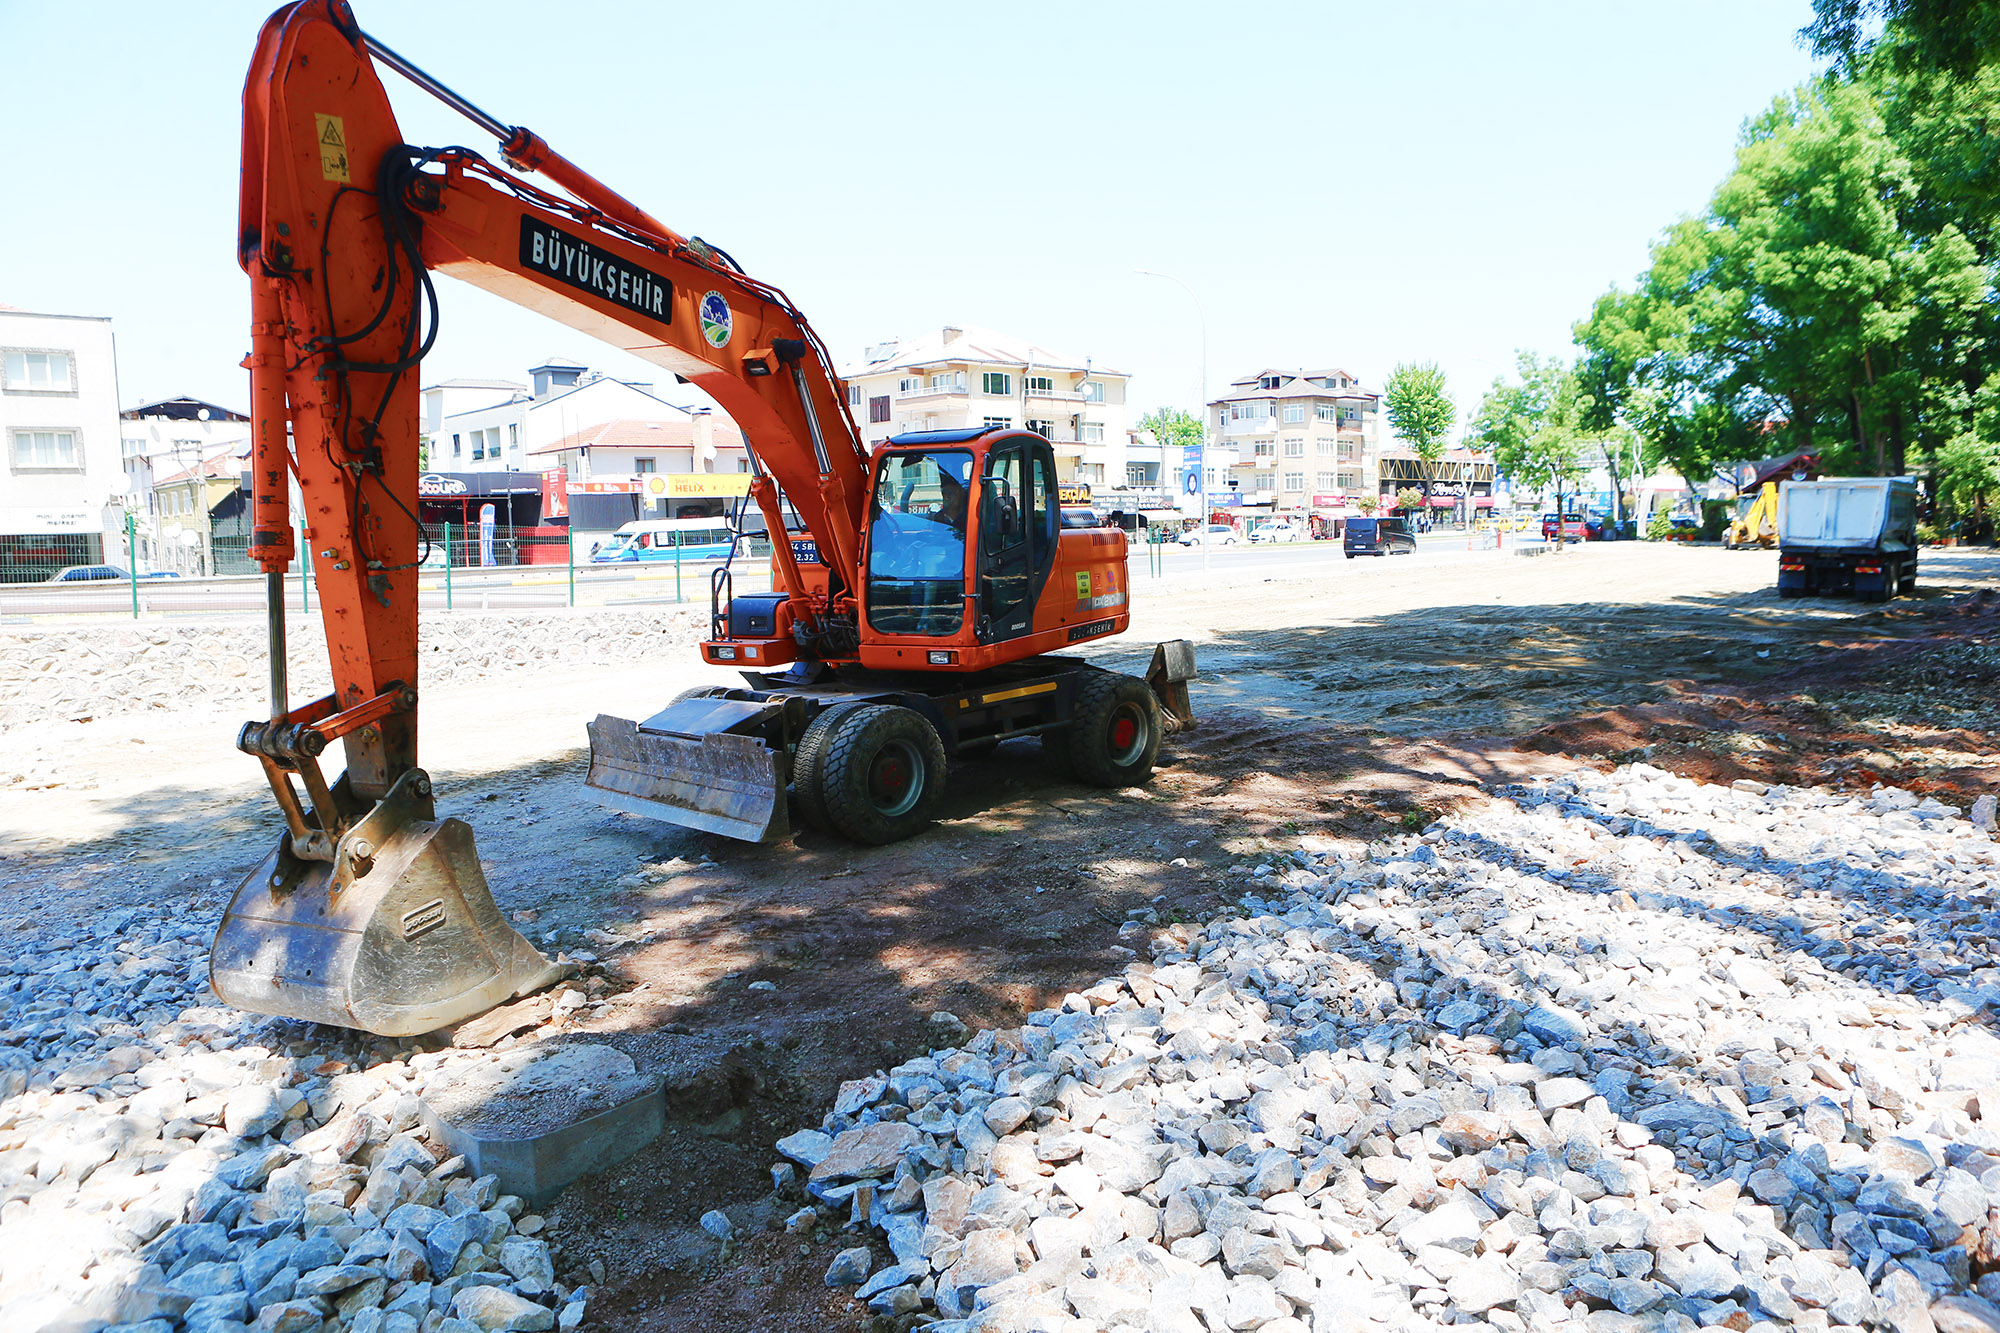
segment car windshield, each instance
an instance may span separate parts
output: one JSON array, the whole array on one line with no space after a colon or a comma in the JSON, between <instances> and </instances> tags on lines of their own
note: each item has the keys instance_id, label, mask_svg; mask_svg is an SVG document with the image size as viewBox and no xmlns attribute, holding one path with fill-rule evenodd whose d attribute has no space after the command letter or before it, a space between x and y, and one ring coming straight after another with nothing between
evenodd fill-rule
<instances>
[{"instance_id":1,"label":"car windshield","mask_svg":"<svg viewBox=\"0 0 2000 1333\"><path fill-rule=\"evenodd\" d=\"M880 463L872 506L868 553L868 619L881 632L937 636L957 633L963 622L966 514L973 454L965 450L891 452Z\"/></svg>"}]
</instances>

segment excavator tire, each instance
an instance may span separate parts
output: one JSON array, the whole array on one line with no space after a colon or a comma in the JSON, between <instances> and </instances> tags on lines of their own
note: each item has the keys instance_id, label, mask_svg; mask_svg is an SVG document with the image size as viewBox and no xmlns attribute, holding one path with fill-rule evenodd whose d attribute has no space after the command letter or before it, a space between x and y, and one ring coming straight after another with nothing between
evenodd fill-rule
<instances>
[{"instance_id":1,"label":"excavator tire","mask_svg":"<svg viewBox=\"0 0 2000 1333\"><path fill-rule=\"evenodd\" d=\"M946 781L946 757L940 737L930 723L915 711L895 706L863 705L831 722L824 757L820 761L820 791L831 830L858 843L881 845L907 838L930 822Z\"/></svg>"},{"instance_id":2,"label":"excavator tire","mask_svg":"<svg viewBox=\"0 0 2000 1333\"><path fill-rule=\"evenodd\" d=\"M1149 778L1155 764L1162 734L1159 704L1145 681L1130 676L1106 672L1090 672L1080 682L1072 721L1066 729L1069 769L1076 777L1093 785L1110 788L1141 785Z\"/></svg>"},{"instance_id":3,"label":"excavator tire","mask_svg":"<svg viewBox=\"0 0 2000 1333\"><path fill-rule=\"evenodd\" d=\"M828 818L824 796L824 762L830 736L841 718L866 705L857 702L834 705L820 712L807 727L794 750L792 766L792 794L801 818L809 827L821 832L834 832Z\"/></svg>"}]
</instances>

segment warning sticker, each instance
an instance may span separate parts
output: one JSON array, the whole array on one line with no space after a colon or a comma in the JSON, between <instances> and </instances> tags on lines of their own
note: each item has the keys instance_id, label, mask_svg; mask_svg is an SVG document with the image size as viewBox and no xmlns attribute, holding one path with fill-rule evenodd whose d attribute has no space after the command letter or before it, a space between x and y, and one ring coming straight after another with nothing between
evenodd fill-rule
<instances>
[{"instance_id":1,"label":"warning sticker","mask_svg":"<svg viewBox=\"0 0 2000 1333\"><path fill-rule=\"evenodd\" d=\"M351 180L343 119L337 116L315 113L316 127L323 179L348 184Z\"/></svg>"},{"instance_id":2,"label":"warning sticker","mask_svg":"<svg viewBox=\"0 0 2000 1333\"><path fill-rule=\"evenodd\" d=\"M1080 601L1089 599L1091 595L1091 574L1087 571L1078 571L1075 576L1078 597Z\"/></svg>"}]
</instances>

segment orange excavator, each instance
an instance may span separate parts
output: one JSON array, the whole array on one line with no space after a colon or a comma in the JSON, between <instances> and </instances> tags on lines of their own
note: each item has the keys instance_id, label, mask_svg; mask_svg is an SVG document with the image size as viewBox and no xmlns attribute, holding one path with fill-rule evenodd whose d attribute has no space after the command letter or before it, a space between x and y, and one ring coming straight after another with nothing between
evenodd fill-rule
<instances>
[{"instance_id":1,"label":"orange excavator","mask_svg":"<svg viewBox=\"0 0 2000 1333\"><path fill-rule=\"evenodd\" d=\"M244 725L237 745L260 761L288 826L276 849L236 892L212 947L213 989L243 1008L397 1035L434 1030L548 983L558 970L502 919L486 885L468 824L437 817L432 782L418 765L419 369L438 328L433 272L450 274L664 367L709 393L741 426L772 551L773 592L733 595L728 567L716 570L703 660L741 669L743 686L695 691L641 722L605 716L592 723L590 783L609 804L697 829L763 842L789 836L792 808L812 826L868 844L908 837L932 818L949 762L1027 735L1078 779L1110 787L1146 781L1163 735L1192 726L1188 645L1159 644L1146 679L1112 673L1052 651L1119 634L1130 620L1124 532L1062 527L1054 452L1038 433L990 428L899 435L870 451L853 424L827 350L791 301L715 246L677 233L552 150L537 134L493 118L360 30L345 0L300 0L265 23L245 86L239 257L250 280L254 530L249 550L269 582L272 716ZM294 707L285 681L283 574L294 558L289 491L297 481L335 683L332 695ZM500 166L463 147L419 148L404 142L377 70L383 66L440 99L500 141ZM346 772L329 783L319 758L338 740Z\"/></svg>"}]
</instances>

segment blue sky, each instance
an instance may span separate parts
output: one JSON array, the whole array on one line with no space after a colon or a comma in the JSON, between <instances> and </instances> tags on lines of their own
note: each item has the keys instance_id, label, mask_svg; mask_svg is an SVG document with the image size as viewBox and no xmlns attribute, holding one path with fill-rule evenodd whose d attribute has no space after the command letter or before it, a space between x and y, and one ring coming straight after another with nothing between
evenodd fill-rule
<instances>
[{"instance_id":1,"label":"blue sky","mask_svg":"<svg viewBox=\"0 0 2000 1333\"><path fill-rule=\"evenodd\" d=\"M685 234L701 234L792 295L843 361L867 344L959 322L998 328L1133 374L1139 405L1196 403L1201 346L1193 303L1178 286L1132 272L1144 266L1184 278L1206 304L1209 391L1258 368L1342 364L1375 386L1397 361L1439 360L1464 414L1520 348L1558 353L1598 293L1637 274L1659 229L1701 205L1729 165L1739 124L1815 69L1794 35L1810 16L1807 0L1246 5L1140 4L914 6L356 2L363 27L504 121L523 125ZM246 284L233 259L242 76L268 3L0 2L0 304L114 317L123 404L185 393L243 406ZM439 280L445 318L424 381L463 375L514 377L553 352L636 379L665 374L450 279ZM407 140L493 149L480 132L385 72Z\"/></svg>"}]
</instances>

